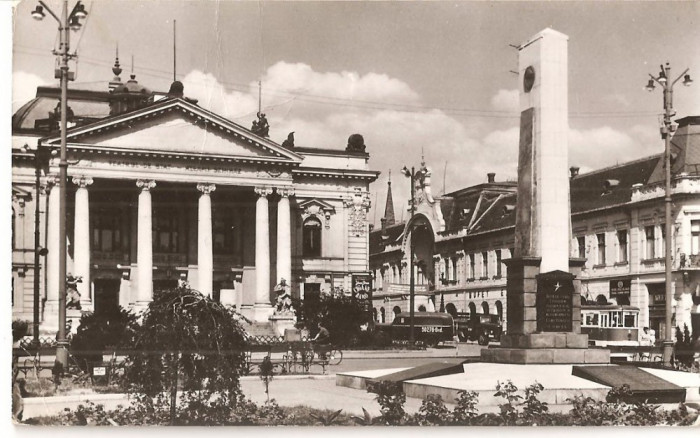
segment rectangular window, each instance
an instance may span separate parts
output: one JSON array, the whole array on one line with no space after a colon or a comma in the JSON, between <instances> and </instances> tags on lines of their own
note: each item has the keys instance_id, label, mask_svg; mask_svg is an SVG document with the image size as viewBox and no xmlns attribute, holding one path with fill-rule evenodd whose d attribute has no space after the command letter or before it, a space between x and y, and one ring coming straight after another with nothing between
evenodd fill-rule
<instances>
[{"instance_id":1,"label":"rectangular window","mask_svg":"<svg viewBox=\"0 0 700 438\"><path fill-rule=\"evenodd\" d=\"M655 252L655 233L654 226L645 226L645 259L652 259L656 257Z\"/></svg>"},{"instance_id":2,"label":"rectangular window","mask_svg":"<svg viewBox=\"0 0 700 438\"><path fill-rule=\"evenodd\" d=\"M234 220L236 216L229 209L214 209L213 214L212 227L213 253L219 255L230 255L234 254L241 231L240 226L236 226Z\"/></svg>"},{"instance_id":3,"label":"rectangular window","mask_svg":"<svg viewBox=\"0 0 700 438\"><path fill-rule=\"evenodd\" d=\"M601 234L597 234L598 250L598 265L605 265L606 263L606 248L605 235L606 234L602 233Z\"/></svg>"},{"instance_id":4,"label":"rectangular window","mask_svg":"<svg viewBox=\"0 0 700 438\"><path fill-rule=\"evenodd\" d=\"M470 279L474 279L475 277L475 254L470 254L469 257L469 265L470 263L469 272L469 277Z\"/></svg>"},{"instance_id":5,"label":"rectangular window","mask_svg":"<svg viewBox=\"0 0 700 438\"><path fill-rule=\"evenodd\" d=\"M499 279L502 275L502 259L501 250L497 250L495 251L496 255L496 275Z\"/></svg>"},{"instance_id":6,"label":"rectangular window","mask_svg":"<svg viewBox=\"0 0 700 438\"><path fill-rule=\"evenodd\" d=\"M691 254L696 255L700 254L700 220L691 220Z\"/></svg>"},{"instance_id":7,"label":"rectangular window","mask_svg":"<svg viewBox=\"0 0 700 438\"><path fill-rule=\"evenodd\" d=\"M159 209L153 219L153 228L154 252L161 253L179 253L179 238L180 218L179 211L172 209Z\"/></svg>"},{"instance_id":8,"label":"rectangular window","mask_svg":"<svg viewBox=\"0 0 700 438\"><path fill-rule=\"evenodd\" d=\"M660 227L660 233L661 237L660 242L660 251L659 255L662 256L665 254L666 236L666 228L665 224L661 224Z\"/></svg>"},{"instance_id":9,"label":"rectangular window","mask_svg":"<svg viewBox=\"0 0 700 438\"><path fill-rule=\"evenodd\" d=\"M110 208L100 208L94 213L93 226L93 243L92 247L95 251L102 252L112 252L126 250L126 241L122 242L122 236L121 229L122 223L121 210Z\"/></svg>"},{"instance_id":10,"label":"rectangular window","mask_svg":"<svg viewBox=\"0 0 700 438\"><path fill-rule=\"evenodd\" d=\"M457 281L458 279L458 271L457 266L458 261L457 257L455 257L451 259L452 267L452 276L451 280L453 281Z\"/></svg>"},{"instance_id":11,"label":"rectangular window","mask_svg":"<svg viewBox=\"0 0 700 438\"><path fill-rule=\"evenodd\" d=\"M484 278L488 278L489 274L488 257L488 253L486 252L482 252L482 277Z\"/></svg>"},{"instance_id":12,"label":"rectangular window","mask_svg":"<svg viewBox=\"0 0 700 438\"><path fill-rule=\"evenodd\" d=\"M586 247L585 236L579 236L575 239L577 239L578 255L579 258L585 258L586 256Z\"/></svg>"},{"instance_id":13,"label":"rectangular window","mask_svg":"<svg viewBox=\"0 0 700 438\"><path fill-rule=\"evenodd\" d=\"M618 263L624 263L628 262L628 230L617 230L618 248Z\"/></svg>"}]
</instances>

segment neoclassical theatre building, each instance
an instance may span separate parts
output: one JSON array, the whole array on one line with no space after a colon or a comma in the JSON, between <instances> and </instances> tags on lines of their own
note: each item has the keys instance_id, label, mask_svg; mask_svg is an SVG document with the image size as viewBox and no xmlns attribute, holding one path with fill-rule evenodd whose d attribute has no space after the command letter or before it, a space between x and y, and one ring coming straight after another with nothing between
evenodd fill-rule
<instances>
[{"instance_id":1,"label":"neoclassical theatre building","mask_svg":"<svg viewBox=\"0 0 700 438\"><path fill-rule=\"evenodd\" d=\"M135 76L123 84L116 67L116 77L100 91L69 89L67 220L68 273L81 279L78 285L82 310L121 306L136 309L144 308L157 290L172 288L184 281L197 290L235 308L256 322L266 322L273 311L275 286L284 278L293 295L307 300L333 289L350 291L354 280L368 278L368 233L369 185L379 174L369 169L363 138L355 133L343 149L295 147L292 137L280 145L267 137L268 126L263 114L250 130L215 114L183 95L183 84L175 82L168 93L154 93L136 82ZM38 278L43 331L56 331L58 299L59 191L57 186L59 135L58 88L39 87L36 96L13 115L12 158L12 302L14 318L32 320L35 274ZM40 246L49 250L34 269L35 232L39 233ZM39 217L35 228L35 208L38 201Z\"/></svg>"},{"instance_id":2,"label":"neoclassical theatre building","mask_svg":"<svg viewBox=\"0 0 700 438\"><path fill-rule=\"evenodd\" d=\"M373 307L377 321L388 322L399 312L408 310L410 272L408 266L410 246L415 245L415 310L439 310L497 315L506 320L506 266L502 260L512 257L517 183L513 181L497 181L494 174L488 174L486 182L437 197L431 193L430 170L423 165L420 178L416 180L416 212L407 223L396 223L390 186L381 229L374 230L370 237L370 266L374 275ZM639 327L650 326L662 339L665 307L664 247L665 243L664 176L663 155L659 154L601 169L579 174L578 168L572 166L570 175L571 229L570 253L572 257L587 258L581 276L583 297L590 301L631 305L639 308ZM678 127L672 140L672 212L674 233L671 241L673 258L672 277L674 326L700 329L700 149L700 116L677 119Z\"/></svg>"}]
</instances>

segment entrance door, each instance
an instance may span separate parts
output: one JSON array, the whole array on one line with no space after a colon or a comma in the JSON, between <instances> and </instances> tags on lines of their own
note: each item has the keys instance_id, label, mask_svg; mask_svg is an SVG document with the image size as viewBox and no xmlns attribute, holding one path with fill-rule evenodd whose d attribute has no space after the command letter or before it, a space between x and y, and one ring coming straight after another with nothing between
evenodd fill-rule
<instances>
[{"instance_id":1,"label":"entrance door","mask_svg":"<svg viewBox=\"0 0 700 438\"><path fill-rule=\"evenodd\" d=\"M304 283L304 301L320 301L320 289L321 283Z\"/></svg>"},{"instance_id":2,"label":"entrance door","mask_svg":"<svg viewBox=\"0 0 700 438\"><path fill-rule=\"evenodd\" d=\"M95 312L116 311L119 306L119 299L120 279L94 279L94 308Z\"/></svg>"}]
</instances>

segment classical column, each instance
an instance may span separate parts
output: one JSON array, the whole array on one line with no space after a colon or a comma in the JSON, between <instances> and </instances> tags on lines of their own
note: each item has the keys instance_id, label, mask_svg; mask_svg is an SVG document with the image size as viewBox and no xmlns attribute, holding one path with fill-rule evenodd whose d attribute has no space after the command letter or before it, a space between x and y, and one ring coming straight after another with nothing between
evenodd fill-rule
<instances>
[{"instance_id":1,"label":"classical column","mask_svg":"<svg viewBox=\"0 0 700 438\"><path fill-rule=\"evenodd\" d=\"M269 296L270 294L270 264L269 241L269 217L267 196L272 193L272 188L268 187L256 187L255 192L258 196L256 204L256 230L255 257L256 279L256 290L255 307L263 309L271 308ZM267 319L263 312L256 310L254 318L258 321Z\"/></svg>"},{"instance_id":2,"label":"classical column","mask_svg":"<svg viewBox=\"0 0 700 438\"><path fill-rule=\"evenodd\" d=\"M213 273L213 256L212 233L212 227L211 194L216 188L215 184L199 183L196 188L201 192L198 205L198 290L206 296L211 297L212 293Z\"/></svg>"},{"instance_id":3,"label":"classical column","mask_svg":"<svg viewBox=\"0 0 700 438\"><path fill-rule=\"evenodd\" d=\"M90 230L89 207L89 196L87 187L93 183L93 179L88 176L74 176L72 180L78 187L75 194L74 242L74 270L73 275L82 278L82 282L78 283L77 286L80 296L81 308L88 310L92 305L91 295L90 258Z\"/></svg>"},{"instance_id":4,"label":"classical column","mask_svg":"<svg viewBox=\"0 0 700 438\"><path fill-rule=\"evenodd\" d=\"M152 299L153 286L152 275L153 264L152 247L152 210L150 190L156 186L155 180L137 180L136 185L141 191L138 198L138 218L137 263L138 279L137 296L135 302L136 307L141 309L145 308Z\"/></svg>"},{"instance_id":5,"label":"classical column","mask_svg":"<svg viewBox=\"0 0 700 438\"><path fill-rule=\"evenodd\" d=\"M294 188L277 188L277 192L281 197L278 204L277 229L277 282L284 278L287 284L291 286L291 230L290 207L290 202L289 197L294 194Z\"/></svg>"},{"instance_id":6,"label":"classical column","mask_svg":"<svg viewBox=\"0 0 700 438\"><path fill-rule=\"evenodd\" d=\"M46 243L48 251L46 259L46 279L47 277L46 294L47 300L44 315L44 320L57 320L59 278L58 273L60 237L59 228L59 211L60 185L57 175L47 175L46 182L48 194L47 228Z\"/></svg>"}]
</instances>

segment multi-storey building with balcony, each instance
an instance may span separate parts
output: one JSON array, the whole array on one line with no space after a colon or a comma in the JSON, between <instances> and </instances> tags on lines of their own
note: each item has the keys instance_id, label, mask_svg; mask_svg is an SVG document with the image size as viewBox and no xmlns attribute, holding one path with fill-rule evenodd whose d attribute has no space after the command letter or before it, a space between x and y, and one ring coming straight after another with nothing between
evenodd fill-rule
<instances>
[{"instance_id":1,"label":"multi-storey building with balcony","mask_svg":"<svg viewBox=\"0 0 700 438\"><path fill-rule=\"evenodd\" d=\"M423 177L416 181L416 213L405 223L395 223L390 190L387 199L387 211L380 227L370 234L370 265L374 278L373 303L377 321L390 321L397 312L408 310L410 272L408 255L413 244L416 303L416 310L439 310L477 314L496 314L506 320L506 265L502 262L513 254L517 182L496 182L494 174L489 174L487 182L437 197L431 194L429 169L423 166ZM571 229L570 253L572 257L586 257L586 264L581 274L583 298L590 302L628 304L640 308L640 325L655 329L659 339L663 334L665 299L664 250L667 240L664 231L664 157L660 154L581 174L572 166L570 175ZM680 118L673 140L672 188L674 232L671 241L673 257L673 313L675 326L700 329L699 311L700 297L700 116Z\"/></svg>"}]
</instances>

